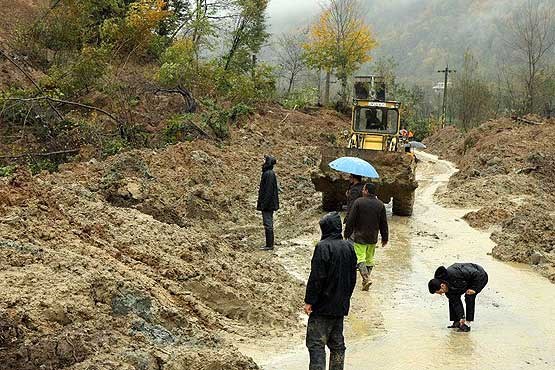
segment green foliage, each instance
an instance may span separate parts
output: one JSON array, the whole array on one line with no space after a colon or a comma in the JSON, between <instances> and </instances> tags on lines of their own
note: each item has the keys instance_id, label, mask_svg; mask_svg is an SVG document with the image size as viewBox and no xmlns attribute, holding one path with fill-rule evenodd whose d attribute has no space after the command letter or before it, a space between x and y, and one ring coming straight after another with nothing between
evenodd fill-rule
<instances>
[{"instance_id":1,"label":"green foliage","mask_svg":"<svg viewBox=\"0 0 555 370\"><path fill-rule=\"evenodd\" d=\"M164 130L164 141L169 144L175 144L182 141L191 141L194 137L191 131L191 126L188 122L193 120L196 116L192 114L185 114L183 115L176 115L169 119L166 124L166 128Z\"/></svg>"},{"instance_id":2,"label":"green foliage","mask_svg":"<svg viewBox=\"0 0 555 370\"><path fill-rule=\"evenodd\" d=\"M229 116L230 120L234 121L234 122L245 116L246 116L250 115L254 113L254 109L251 107L243 103L239 103L235 105L229 110Z\"/></svg>"},{"instance_id":3,"label":"green foliage","mask_svg":"<svg viewBox=\"0 0 555 370\"><path fill-rule=\"evenodd\" d=\"M167 44L167 39L158 36L155 31L163 20L169 16L170 12L164 9L165 2L157 0L68 0L55 3L46 16L34 23L30 30L21 38L28 40L29 47L25 47L21 42L17 43L22 47L22 52L28 51L31 57L34 57L47 66L50 79L67 95L79 93L92 87L105 73L109 65L114 63L114 57L124 57L119 61L126 62L132 55L143 56L149 52L155 55L160 55Z\"/></svg>"},{"instance_id":4,"label":"green foliage","mask_svg":"<svg viewBox=\"0 0 555 370\"><path fill-rule=\"evenodd\" d=\"M293 92L283 99L281 103L285 108L290 109L302 109L308 106L315 105L318 100L318 88L305 88Z\"/></svg>"},{"instance_id":5,"label":"green foliage","mask_svg":"<svg viewBox=\"0 0 555 370\"><path fill-rule=\"evenodd\" d=\"M194 44L192 40L187 38L179 40L165 50L161 57L161 66L158 73L158 80L165 86L174 86L179 85L188 86L192 86L196 85L197 72L198 68L196 65Z\"/></svg>"},{"instance_id":6,"label":"green foliage","mask_svg":"<svg viewBox=\"0 0 555 370\"><path fill-rule=\"evenodd\" d=\"M407 129L414 133L414 140L421 141L428 136L432 134L432 121L428 119L416 119L414 120L410 120L407 125Z\"/></svg>"},{"instance_id":7,"label":"green foliage","mask_svg":"<svg viewBox=\"0 0 555 370\"><path fill-rule=\"evenodd\" d=\"M206 111L201 114L201 119L204 125L209 126L216 136L221 139L229 138L229 128L228 124L230 119L230 111L226 109L221 107L214 101L209 99L204 101L203 102Z\"/></svg>"},{"instance_id":8,"label":"green foliage","mask_svg":"<svg viewBox=\"0 0 555 370\"><path fill-rule=\"evenodd\" d=\"M235 4L239 9L235 22L235 26L231 33L232 38L230 47L225 59L225 70L235 69L236 70L246 72L253 68L251 60L251 56L258 53L270 35L266 30L266 9L268 4L268 0L235 0Z\"/></svg>"},{"instance_id":9,"label":"green foliage","mask_svg":"<svg viewBox=\"0 0 555 370\"><path fill-rule=\"evenodd\" d=\"M62 65L55 65L50 69L49 74L51 78L57 85L64 95L70 95L91 88L105 73L108 67L108 63L110 55L110 51L105 47L92 47L86 46L81 51L79 55L69 63Z\"/></svg>"},{"instance_id":10,"label":"green foliage","mask_svg":"<svg viewBox=\"0 0 555 370\"><path fill-rule=\"evenodd\" d=\"M57 171L58 169L58 163L56 163L56 162L46 158L41 158L43 159L38 159L34 160L30 163L29 164L29 170L30 168L32 174L34 175L39 173L43 171L47 171L51 173Z\"/></svg>"},{"instance_id":11,"label":"green foliage","mask_svg":"<svg viewBox=\"0 0 555 370\"><path fill-rule=\"evenodd\" d=\"M129 147L129 143L125 140L118 137L117 138L113 138L104 142L102 150L103 155L105 156L109 156L114 155L120 153Z\"/></svg>"},{"instance_id":12,"label":"green foliage","mask_svg":"<svg viewBox=\"0 0 555 370\"><path fill-rule=\"evenodd\" d=\"M265 64L258 64L250 75L239 71L226 71L222 68L217 68L215 78L217 85L217 91L219 96L229 101L233 104L243 103L247 104L251 104L262 101L269 101L274 98L276 86L276 76L272 67Z\"/></svg>"},{"instance_id":13,"label":"green foliage","mask_svg":"<svg viewBox=\"0 0 555 370\"><path fill-rule=\"evenodd\" d=\"M229 123L236 122L243 117L251 114L255 111L249 106L242 103L237 104L228 109L222 107L212 100L208 99L203 101L204 112L197 114L192 114L176 115L167 121L164 133L165 143L174 144L178 142L192 140L199 134L199 130L211 130L215 136L221 139L225 139L229 137Z\"/></svg>"},{"instance_id":14,"label":"green foliage","mask_svg":"<svg viewBox=\"0 0 555 370\"><path fill-rule=\"evenodd\" d=\"M15 165L9 165L7 166L0 166L0 177L6 177L10 176L14 173L17 168L17 166Z\"/></svg>"},{"instance_id":15,"label":"green foliage","mask_svg":"<svg viewBox=\"0 0 555 370\"><path fill-rule=\"evenodd\" d=\"M161 22L157 32L161 36L172 36L173 33L177 31L181 24L188 21L190 17L191 11L191 7L188 0L167 0L166 3L166 7L171 13L168 17Z\"/></svg>"},{"instance_id":16,"label":"green foliage","mask_svg":"<svg viewBox=\"0 0 555 370\"><path fill-rule=\"evenodd\" d=\"M483 122L492 116L492 103L493 99L489 84L486 81L482 76L478 62L468 50L465 54L464 63L454 79L453 86L451 90L450 109L453 113L455 123L459 125L463 130L467 130Z\"/></svg>"}]
</instances>

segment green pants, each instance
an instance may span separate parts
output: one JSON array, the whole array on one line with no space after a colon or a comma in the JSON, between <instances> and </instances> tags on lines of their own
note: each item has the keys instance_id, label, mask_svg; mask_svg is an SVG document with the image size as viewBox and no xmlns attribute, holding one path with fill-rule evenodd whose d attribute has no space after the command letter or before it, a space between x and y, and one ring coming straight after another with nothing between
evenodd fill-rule
<instances>
[{"instance_id":1,"label":"green pants","mask_svg":"<svg viewBox=\"0 0 555 370\"><path fill-rule=\"evenodd\" d=\"M368 266L374 266L374 257L376 244L364 244L354 243L354 248L357 258L357 264L364 262Z\"/></svg>"}]
</instances>

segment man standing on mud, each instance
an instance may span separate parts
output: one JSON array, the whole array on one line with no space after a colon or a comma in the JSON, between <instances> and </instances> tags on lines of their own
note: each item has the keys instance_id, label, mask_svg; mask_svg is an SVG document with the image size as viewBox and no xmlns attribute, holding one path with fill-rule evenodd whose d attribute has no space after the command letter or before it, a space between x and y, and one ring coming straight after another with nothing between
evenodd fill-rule
<instances>
[{"instance_id":1,"label":"man standing on mud","mask_svg":"<svg viewBox=\"0 0 555 370\"><path fill-rule=\"evenodd\" d=\"M356 199L362 197L362 190L363 186L362 181L362 177L358 175L350 174L349 179L349 184L350 182L349 188L346 193L347 203L346 213L344 223L346 220L352 207L352 205Z\"/></svg>"},{"instance_id":2,"label":"man standing on mud","mask_svg":"<svg viewBox=\"0 0 555 370\"><path fill-rule=\"evenodd\" d=\"M345 234L345 238L347 239L353 236L354 242L354 248L357 258L357 266L360 272L362 279L362 290L367 291L371 285L370 274L374 265L374 258L375 250L378 238L378 230L381 236L382 247L385 247L388 242L388 225L385 207L383 203L377 198L375 185L371 183L367 183L363 187L362 193L363 197L355 200L346 221Z\"/></svg>"},{"instance_id":3,"label":"man standing on mud","mask_svg":"<svg viewBox=\"0 0 555 370\"><path fill-rule=\"evenodd\" d=\"M330 363L329 370L344 370L345 346L343 332L344 317L348 315L350 304L350 299L356 283L356 256L351 242L343 240L341 219L337 211L326 215L319 222L322 234L320 242L316 245L311 262L311 270L306 289L304 311L309 317L307 329L306 344L309 352L310 360L309 370L326 370L326 358L325 345L330 349Z\"/></svg>"},{"instance_id":4,"label":"man standing on mud","mask_svg":"<svg viewBox=\"0 0 555 370\"><path fill-rule=\"evenodd\" d=\"M456 263L446 268L443 266L438 267L434 275L434 279L431 279L428 284L430 294L445 294L449 301L449 310L450 320L454 322L447 328L456 328L458 331L467 332L471 330L471 325L474 320L475 308L475 302L477 294L481 292L488 282L488 276L485 270L481 266L471 263ZM461 298L461 294L465 294L466 312L466 317Z\"/></svg>"},{"instance_id":5,"label":"man standing on mud","mask_svg":"<svg viewBox=\"0 0 555 370\"><path fill-rule=\"evenodd\" d=\"M262 250L274 250L273 213L279 209L278 185L276 176L273 170L273 168L276 163L276 159L271 156L265 156L263 165L262 166L262 174L259 189L257 205L257 210L262 212L263 224L265 232L265 245L259 248Z\"/></svg>"}]
</instances>

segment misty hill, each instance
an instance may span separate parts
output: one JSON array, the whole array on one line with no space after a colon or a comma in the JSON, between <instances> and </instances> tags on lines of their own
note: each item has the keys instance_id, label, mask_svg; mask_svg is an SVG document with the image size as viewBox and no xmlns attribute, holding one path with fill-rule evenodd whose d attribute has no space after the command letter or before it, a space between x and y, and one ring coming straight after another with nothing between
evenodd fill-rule
<instances>
[{"instance_id":1,"label":"misty hill","mask_svg":"<svg viewBox=\"0 0 555 370\"><path fill-rule=\"evenodd\" d=\"M438 80L437 70L445 66L447 62L456 67L460 65L466 49L470 49L488 69L492 69L496 63L497 56L503 47L500 26L515 11L517 2L512 0L365 0L368 6L369 20L376 32L380 45L376 51L377 55L393 56L399 64L398 72L401 77L426 81Z\"/></svg>"},{"instance_id":2,"label":"misty hill","mask_svg":"<svg viewBox=\"0 0 555 370\"><path fill-rule=\"evenodd\" d=\"M393 56L399 64L398 73L402 79L427 83L435 82L441 78L436 71L443 68L447 61L456 68L461 64L465 50L469 47L489 71L493 70L496 64L497 56L502 48L499 27L515 10L520 1L514 0L363 0L363 10L379 41L379 47L373 52L373 56ZM321 8L318 1L271 0L269 9L270 22L272 33L279 33L285 30L301 26L314 18Z\"/></svg>"}]
</instances>

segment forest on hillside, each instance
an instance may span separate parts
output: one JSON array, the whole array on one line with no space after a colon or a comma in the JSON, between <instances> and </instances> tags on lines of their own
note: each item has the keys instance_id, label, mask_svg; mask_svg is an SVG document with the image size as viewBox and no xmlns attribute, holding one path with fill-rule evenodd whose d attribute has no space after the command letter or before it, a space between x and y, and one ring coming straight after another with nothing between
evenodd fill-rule
<instances>
[{"instance_id":1,"label":"forest on hillside","mask_svg":"<svg viewBox=\"0 0 555 370\"><path fill-rule=\"evenodd\" d=\"M468 128L493 117L533 113L550 116L555 108L555 25L554 20L555 4L548 1L527 1L505 0L498 1L454 0L413 0L369 1L358 1L358 8L368 24L377 43L370 53L371 59L362 65L357 74L382 74L388 76L390 83L390 97L408 104L409 114L417 107L418 122L410 118L413 125L422 128L429 119L441 115L442 89L432 89L445 78L439 71L444 70L447 64L454 72L449 75L449 87L453 92L448 95L447 110L447 120L464 128ZM304 13L294 17L274 19L280 28L299 34L306 32L303 23L312 17ZM308 84L315 78L309 72L306 79ZM312 13L317 12L318 6L310 8Z\"/></svg>"},{"instance_id":2,"label":"forest on hillside","mask_svg":"<svg viewBox=\"0 0 555 370\"><path fill-rule=\"evenodd\" d=\"M21 0L0 2L8 13L0 24L0 119L2 163L30 163L34 172L56 169L58 164L78 154L83 158L104 157L137 147L158 147L199 138L207 138L225 143L231 125L235 125L267 104L277 104L287 109L330 106L348 115L353 78L357 74L378 73L386 78L389 98L402 101L401 125L415 132L420 140L446 121L467 129L493 117L532 114L551 115L555 104L555 4L546 0L517 2L398 0L394 1L328 0L311 9L315 15L298 24L276 30L277 19L268 13L270 0L89 0L27 1ZM456 72L451 74L445 116L441 108L442 91L434 92L432 82L443 78L436 70L444 68L447 61Z\"/></svg>"}]
</instances>

